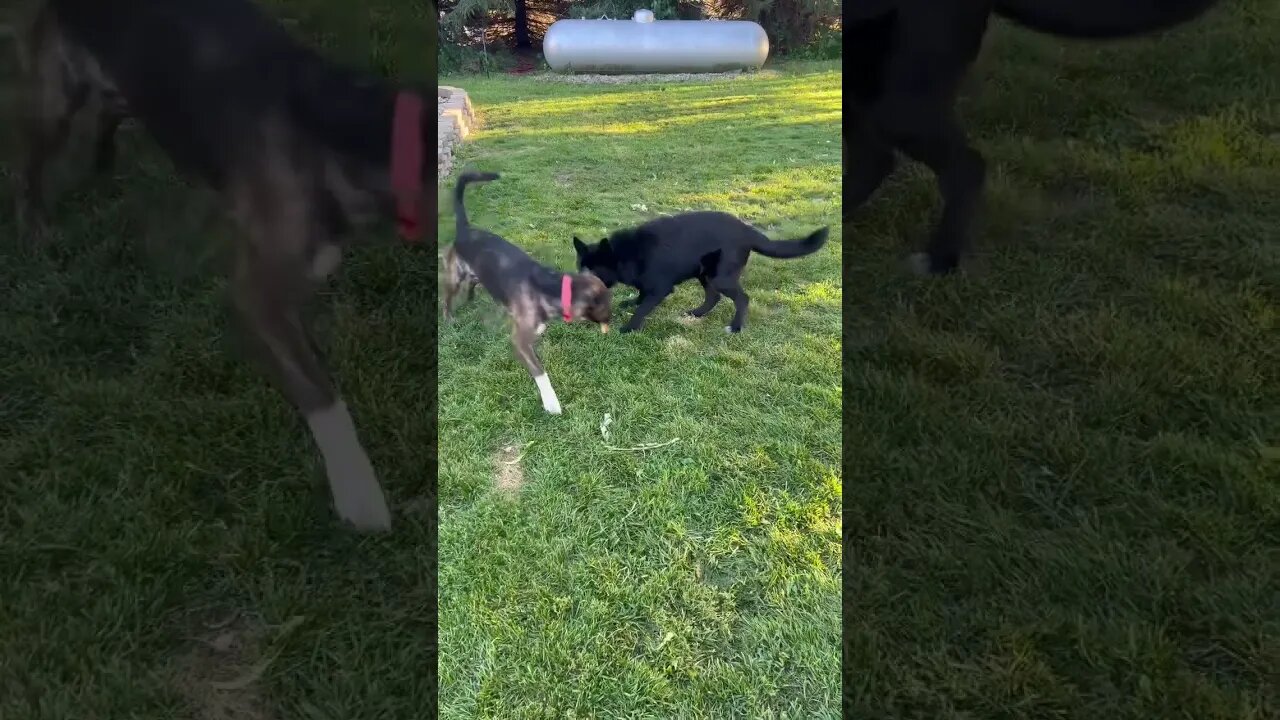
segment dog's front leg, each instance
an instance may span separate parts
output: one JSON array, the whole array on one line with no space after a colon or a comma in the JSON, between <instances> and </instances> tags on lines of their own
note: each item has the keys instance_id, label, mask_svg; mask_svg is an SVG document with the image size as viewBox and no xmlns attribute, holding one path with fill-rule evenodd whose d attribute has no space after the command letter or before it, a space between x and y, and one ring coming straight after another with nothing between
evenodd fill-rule
<instances>
[{"instance_id":1,"label":"dog's front leg","mask_svg":"<svg viewBox=\"0 0 1280 720\"><path fill-rule=\"evenodd\" d=\"M534 348L537 337L536 329L517 321L513 332L512 341L516 356L525 364L538 389L543 407L549 413L559 415L562 410L557 396Z\"/></svg>"},{"instance_id":2,"label":"dog's front leg","mask_svg":"<svg viewBox=\"0 0 1280 720\"><path fill-rule=\"evenodd\" d=\"M621 331L623 333L633 332L642 328L646 318L664 299L671 291L670 287L659 291L648 293L641 292L642 298L631 318Z\"/></svg>"},{"instance_id":3,"label":"dog's front leg","mask_svg":"<svg viewBox=\"0 0 1280 720\"><path fill-rule=\"evenodd\" d=\"M266 363L287 397L305 418L323 459L335 509L340 517L361 530L389 530L391 520L385 497L366 452L359 440L348 408L333 388L330 378L314 350L314 344L302 320L301 307L311 292L312 279L305 277L305 270L280 261L267 265L261 257L251 258L243 254L235 279L234 293L237 310L266 350Z\"/></svg>"},{"instance_id":4,"label":"dog's front leg","mask_svg":"<svg viewBox=\"0 0 1280 720\"><path fill-rule=\"evenodd\" d=\"M644 294L641 289L635 297L624 300L617 303L616 308L621 309L638 306L639 303L643 302Z\"/></svg>"},{"instance_id":5,"label":"dog's front leg","mask_svg":"<svg viewBox=\"0 0 1280 720\"><path fill-rule=\"evenodd\" d=\"M91 89L85 84L66 86L60 66L47 67L53 61L41 57L36 65L34 95L25 124L26 141L28 145L23 176L23 195L18 206L18 220L23 238L43 238L47 230L48 201L46 183L49 168L66 149L71 134L73 117L85 106Z\"/></svg>"}]
</instances>

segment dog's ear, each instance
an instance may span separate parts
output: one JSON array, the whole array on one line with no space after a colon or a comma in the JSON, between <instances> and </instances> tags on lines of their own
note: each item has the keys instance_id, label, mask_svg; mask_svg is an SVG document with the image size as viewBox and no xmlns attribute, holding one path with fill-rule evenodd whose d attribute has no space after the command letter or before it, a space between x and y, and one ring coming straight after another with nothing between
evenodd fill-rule
<instances>
[{"instance_id":1,"label":"dog's ear","mask_svg":"<svg viewBox=\"0 0 1280 720\"><path fill-rule=\"evenodd\" d=\"M602 238L597 247L598 251L604 252L608 252L611 250L607 236L606 238Z\"/></svg>"},{"instance_id":2,"label":"dog's ear","mask_svg":"<svg viewBox=\"0 0 1280 720\"><path fill-rule=\"evenodd\" d=\"M577 254L580 258L586 255L588 248L576 235L573 238L573 243Z\"/></svg>"}]
</instances>

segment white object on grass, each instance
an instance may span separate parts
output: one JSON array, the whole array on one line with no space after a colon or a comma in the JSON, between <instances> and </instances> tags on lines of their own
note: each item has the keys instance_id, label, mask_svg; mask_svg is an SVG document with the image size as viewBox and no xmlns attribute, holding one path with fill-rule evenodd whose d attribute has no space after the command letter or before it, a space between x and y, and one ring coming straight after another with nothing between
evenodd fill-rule
<instances>
[{"instance_id":1,"label":"white object on grass","mask_svg":"<svg viewBox=\"0 0 1280 720\"><path fill-rule=\"evenodd\" d=\"M602 437L605 441L604 447L608 450L613 451L647 451L671 445L679 441L678 437L662 443L644 443L638 446L632 447L618 447L607 444L610 438L608 427L612 422L612 418L610 413L605 413L600 426L600 430Z\"/></svg>"}]
</instances>

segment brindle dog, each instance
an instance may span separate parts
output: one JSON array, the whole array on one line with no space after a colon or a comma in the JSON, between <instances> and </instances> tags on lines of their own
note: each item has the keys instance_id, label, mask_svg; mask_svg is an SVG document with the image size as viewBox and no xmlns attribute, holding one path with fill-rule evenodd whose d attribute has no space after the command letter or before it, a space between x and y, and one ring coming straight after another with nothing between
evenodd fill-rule
<instances>
[{"instance_id":1,"label":"brindle dog","mask_svg":"<svg viewBox=\"0 0 1280 720\"><path fill-rule=\"evenodd\" d=\"M404 236L418 238L426 208L434 208L435 194L424 191L428 169L423 157L435 124L423 112L425 94L336 66L296 41L249 0L51 0L40 9L26 45L30 88L23 212L26 236L42 236L46 213L45 170L67 146L74 119L85 115L96 132L96 167L105 171L115 162L115 131L126 116L135 118L179 168L213 188L242 232L236 240L232 293L238 314L261 346L264 361L284 393L306 419L324 461L337 514L361 530L390 529L390 515L383 492L346 407L316 351L302 310L322 282L336 270L352 230L395 217Z\"/></svg>"},{"instance_id":2,"label":"brindle dog","mask_svg":"<svg viewBox=\"0 0 1280 720\"><path fill-rule=\"evenodd\" d=\"M545 329L547 319L558 311L565 323L584 318L598 323L602 332L607 332L611 313L611 292L599 278L589 273L569 274L540 265L521 249L494 233L470 227L464 205L464 192L467 184L499 179L498 173L467 173L460 174L455 191L456 240L444 253L444 319L449 321L456 297L465 289L470 301L477 283L506 308L513 322L512 341L516 356L524 363L539 390L544 409L551 414L561 414L561 406L534 347L537 339Z\"/></svg>"}]
</instances>

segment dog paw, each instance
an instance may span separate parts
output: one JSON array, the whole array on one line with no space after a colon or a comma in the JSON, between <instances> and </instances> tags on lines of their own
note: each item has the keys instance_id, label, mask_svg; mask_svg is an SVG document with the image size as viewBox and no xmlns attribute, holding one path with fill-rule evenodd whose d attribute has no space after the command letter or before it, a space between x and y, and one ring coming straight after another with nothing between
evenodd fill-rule
<instances>
[{"instance_id":1,"label":"dog paw","mask_svg":"<svg viewBox=\"0 0 1280 720\"><path fill-rule=\"evenodd\" d=\"M391 529L391 515L382 489L371 467L365 468L353 468L344 469L330 468L330 482L335 510L341 519L361 532L384 532Z\"/></svg>"},{"instance_id":2,"label":"dog paw","mask_svg":"<svg viewBox=\"0 0 1280 720\"><path fill-rule=\"evenodd\" d=\"M736 328L736 329L732 326L727 326L723 329L725 329L726 333L733 334L737 334L741 332L742 328Z\"/></svg>"},{"instance_id":3,"label":"dog paw","mask_svg":"<svg viewBox=\"0 0 1280 720\"><path fill-rule=\"evenodd\" d=\"M547 375L544 373L535 377L534 379L539 391L540 398L545 411L551 414L557 415L561 414L561 405Z\"/></svg>"},{"instance_id":4,"label":"dog paw","mask_svg":"<svg viewBox=\"0 0 1280 720\"><path fill-rule=\"evenodd\" d=\"M917 252L908 257L908 268L914 274L921 277L930 277L946 275L958 269L958 261L953 258L937 258L925 252Z\"/></svg>"},{"instance_id":5,"label":"dog paw","mask_svg":"<svg viewBox=\"0 0 1280 720\"><path fill-rule=\"evenodd\" d=\"M384 497L379 488L377 495L340 502L335 497L335 508L340 518L360 532L388 532L391 528L391 514Z\"/></svg>"},{"instance_id":6,"label":"dog paw","mask_svg":"<svg viewBox=\"0 0 1280 720\"><path fill-rule=\"evenodd\" d=\"M922 252L912 254L908 257L907 264L909 271L917 276L926 277L930 274L930 263L929 254Z\"/></svg>"},{"instance_id":7,"label":"dog paw","mask_svg":"<svg viewBox=\"0 0 1280 720\"><path fill-rule=\"evenodd\" d=\"M330 407L308 415L307 420L322 456L335 510L339 517L362 531L385 531L390 529L391 519L385 496L367 454L357 438L354 425L345 404L339 400Z\"/></svg>"}]
</instances>

